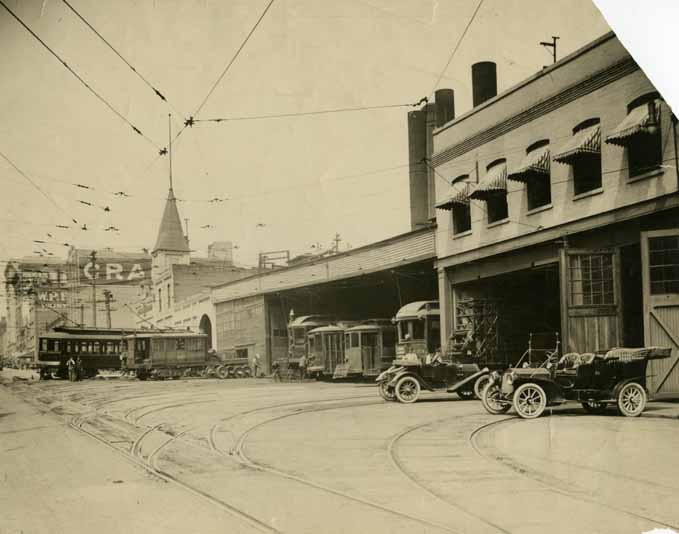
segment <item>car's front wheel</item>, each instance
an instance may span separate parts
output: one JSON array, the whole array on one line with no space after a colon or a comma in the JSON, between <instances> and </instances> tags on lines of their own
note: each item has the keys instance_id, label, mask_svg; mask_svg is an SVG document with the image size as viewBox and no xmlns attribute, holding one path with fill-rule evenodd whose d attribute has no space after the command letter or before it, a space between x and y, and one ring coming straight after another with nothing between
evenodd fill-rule
<instances>
[{"instance_id":1,"label":"car's front wheel","mask_svg":"<svg viewBox=\"0 0 679 534\"><path fill-rule=\"evenodd\" d=\"M639 384L635 382L631 382L622 387L618 395L618 408L621 414L628 417L637 417L641 415L645 408L647 401L647 397L645 389Z\"/></svg>"},{"instance_id":2,"label":"car's front wheel","mask_svg":"<svg viewBox=\"0 0 679 534\"><path fill-rule=\"evenodd\" d=\"M418 380L411 376L404 376L396 383L395 390L395 397L402 403L413 403L418 399L420 391L420 385Z\"/></svg>"},{"instance_id":3,"label":"car's front wheel","mask_svg":"<svg viewBox=\"0 0 679 534\"><path fill-rule=\"evenodd\" d=\"M502 398L501 389L498 384L488 383L484 389L481 395L482 404L489 414L497 415L505 413L511 408L511 403Z\"/></svg>"},{"instance_id":4,"label":"car's front wheel","mask_svg":"<svg viewBox=\"0 0 679 534\"><path fill-rule=\"evenodd\" d=\"M485 374L476 379L474 386L474 392L475 396L479 399L483 399L483 392L486 386L490 380L490 374Z\"/></svg>"},{"instance_id":5,"label":"car's front wheel","mask_svg":"<svg viewBox=\"0 0 679 534\"><path fill-rule=\"evenodd\" d=\"M393 388L388 387L388 381L384 380L378 384L379 393L382 398L387 401L396 401L396 396Z\"/></svg>"},{"instance_id":6,"label":"car's front wheel","mask_svg":"<svg viewBox=\"0 0 679 534\"><path fill-rule=\"evenodd\" d=\"M533 383L526 383L518 387L514 393L513 402L514 409L522 418L529 419L533 419L541 416L546 408L547 401L547 397L543 388L537 384Z\"/></svg>"}]
</instances>

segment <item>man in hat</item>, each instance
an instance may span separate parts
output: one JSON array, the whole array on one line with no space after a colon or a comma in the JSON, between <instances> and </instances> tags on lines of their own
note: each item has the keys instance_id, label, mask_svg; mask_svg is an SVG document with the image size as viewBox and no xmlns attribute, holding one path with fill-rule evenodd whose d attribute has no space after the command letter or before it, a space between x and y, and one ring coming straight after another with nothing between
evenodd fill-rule
<instances>
[{"instance_id":1,"label":"man in hat","mask_svg":"<svg viewBox=\"0 0 679 534\"><path fill-rule=\"evenodd\" d=\"M71 356L67 362L69 381L74 382L76 379L76 363Z\"/></svg>"}]
</instances>

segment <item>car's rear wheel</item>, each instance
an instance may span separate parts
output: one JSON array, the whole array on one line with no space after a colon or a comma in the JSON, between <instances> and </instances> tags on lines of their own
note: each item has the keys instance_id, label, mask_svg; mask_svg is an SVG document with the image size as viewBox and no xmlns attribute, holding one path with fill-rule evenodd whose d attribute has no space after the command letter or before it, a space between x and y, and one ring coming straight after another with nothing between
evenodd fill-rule
<instances>
[{"instance_id":1,"label":"car's rear wheel","mask_svg":"<svg viewBox=\"0 0 679 534\"><path fill-rule=\"evenodd\" d=\"M379 393L382 398L387 401L396 401L396 396L394 390L395 389L388 386L388 381L383 381L378 384Z\"/></svg>"},{"instance_id":2,"label":"car's rear wheel","mask_svg":"<svg viewBox=\"0 0 679 534\"><path fill-rule=\"evenodd\" d=\"M499 385L497 384L488 383L481 394L481 399L483 406L489 414L497 415L505 413L511 408L511 403L502 399L501 389Z\"/></svg>"},{"instance_id":3,"label":"car's rear wheel","mask_svg":"<svg viewBox=\"0 0 679 534\"><path fill-rule=\"evenodd\" d=\"M395 397L402 403L413 403L418 399L420 391L420 385L418 380L411 376L405 376L398 381L395 387Z\"/></svg>"},{"instance_id":4,"label":"car's rear wheel","mask_svg":"<svg viewBox=\"0 0 679 534\"><path fill-rule=\"evenodd\" d=\"M483 399L483 392L486 386L490 380L490 374L486 374L481 376L475 381L474 386L474 392L475 396L479 399Z\"/></svg>"},{"instance_id":5,"label":"car's rear wheel","mask_svg":"<svg viewBox=\"0 0 679 534\"><path fill-rule=\"evenodd\" d=\"M639 383L631 382L622 387L618 395L618 408L621 414L627 417L639 417L643 412L647 402L647 397L645 389Z\"/></svg>"},{"instance_id":6,"label":"car's rear wheel","mask_svg":"<svg viewBox=\"0 0 679 534\"><path fill-rule=\"evenodd\" d=\"M605 403L598 402L592 401L594 402L582 402L582 406L585 411L590 414L601 414L605 413L607 406Z\"/></svg>"},{"instance_id":7,"label":"car's rear wheel","mask_svg":"<svg viewBox=\"0 0 679 534\"><path fill-rule=\"evenodd\" d=\"M473 390L463 389L465 390L459 390L456 392L459 397L463 400L469 400L473 399L475 395Z\"/></svg>"},{"instance_id":8,"label":"car's rear wheel","mask_svg":"<svg viewBox=\"0 0 679 534\"><path fill-rule=\"evenodd\" d=\"M539 417L545 410L547 402L547 397L543 388L537 384L533 383L526 383L518 387L514 393L513 402L514 409L522 418L529 419L533 419Z\"/></svg>"}]
</instances>

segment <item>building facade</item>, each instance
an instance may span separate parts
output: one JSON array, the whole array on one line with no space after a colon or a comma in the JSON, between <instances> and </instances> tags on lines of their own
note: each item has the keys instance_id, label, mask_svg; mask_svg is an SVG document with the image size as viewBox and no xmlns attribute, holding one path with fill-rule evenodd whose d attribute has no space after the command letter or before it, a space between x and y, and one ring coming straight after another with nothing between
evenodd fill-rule
<instances>
[{"instance_id":1,"label":"building facade","mask_svg":"<svg viewBox=\"0 0 679 534\"><path fill-rule=\"evenodd\" d=\"M611 32L514 87L487 100L434 132L433 167L444 180L437 181L437 266L442 317L442 342L444 346L455 332L486 324L480 332L500 356L511 358L525 349L530 332L554 332L560 335L564 352L594 352L617 346L661 345L674 347L672 359L655 362L649 386L654 394L679 391L679 373L672 371L679 357L679 211L676 117L616 37Z\"/></svg>"}]
</instances>

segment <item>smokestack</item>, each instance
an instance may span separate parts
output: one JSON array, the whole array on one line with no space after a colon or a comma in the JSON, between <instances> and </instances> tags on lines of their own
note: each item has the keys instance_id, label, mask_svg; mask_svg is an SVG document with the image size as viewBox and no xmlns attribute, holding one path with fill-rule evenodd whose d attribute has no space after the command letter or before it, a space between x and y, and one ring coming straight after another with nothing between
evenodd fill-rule
<instances>
[{"instance_id":1,"label":"smokestack","mask_svg":"<svg viewBox=\"0 0 679 534\"><path fill-rule=\"evenodd\" d=\"M436 126L437 128L441 127L448 122L452 121L455 117L454 89L440 89L435 92L436 116Z\"/></svg>"},{"instance_id":2,"label":"smokestack","mask_svg":"<svg viewBox=\"0 0 679 534\"><path fill-rule=\"evenodd\" d=\"M472 78L473 100L473 106L476 107L497 95L497 78L496 63L487 61L477 63L472 65Z\"/></svg>"}]
</instances>

